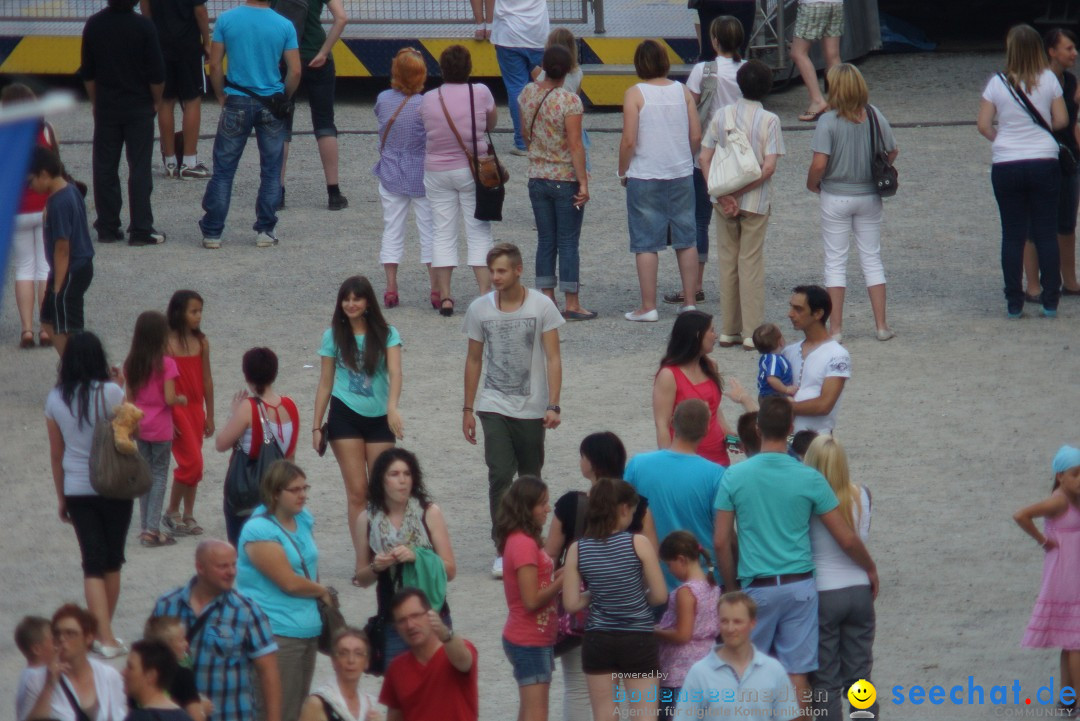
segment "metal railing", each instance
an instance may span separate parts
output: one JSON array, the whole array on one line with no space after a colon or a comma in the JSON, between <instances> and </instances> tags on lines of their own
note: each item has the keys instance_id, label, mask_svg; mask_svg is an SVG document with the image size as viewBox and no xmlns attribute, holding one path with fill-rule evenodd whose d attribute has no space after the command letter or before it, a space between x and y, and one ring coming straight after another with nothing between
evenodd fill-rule
<instances>
[{"instance_id":1,"label":"metal railing","mask_svg":"<svg viewBox=\"0 0 1080 721\"><path fill-rule=\"evenodd\" d=\"M343 0L350 24L470 24L474 20L469 0ZM82 21L105 6L104 0L0 0L0 21ZM547 0L550 20L553 24L585 24L589 22L589 5L593 6L596 21L595 32L603 33L603 0ZM239 4L241 0L208 0L207 8L212 18ZM324 21L329 22L329 15L324 13Z\"/></svg>"}]
</instances>

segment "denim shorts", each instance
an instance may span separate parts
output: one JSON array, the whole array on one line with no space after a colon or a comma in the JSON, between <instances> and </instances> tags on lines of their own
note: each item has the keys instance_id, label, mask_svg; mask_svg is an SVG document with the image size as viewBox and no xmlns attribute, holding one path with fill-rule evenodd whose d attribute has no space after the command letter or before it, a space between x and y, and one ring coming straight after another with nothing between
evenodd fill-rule
<instances>
[{"instance_id":1,"label":"denim shorts","mask_svg":"<svg viewBox=\"0 0 1080 721\"><path fill-rule=\"evenodd\" d=\"M668 245L677 250L685 249L696 245L697 237L695 214L695 197L693 175L682 178L667 180L648 180L629 178L626 187L627 211L630 240L630 252L635 253L658 253Z\"/></svg>"},{"instance_id":2,"label":"denim shorts","mask_svg":"<svg viewBox=\"0 0 1080 721\"><path fill-rule=\"evenodd\" d=\"M504 651L513 668L514 677L519 686L527 686L537 684L550 684L552 679L554 667L554 646L521 646L510 642L504 637L502 641Z\"/></svg>"},{"instance_id":3,"label":"denim shorts","mask_svg":"<svg viewBox=\"0 0 1080 721\"><path fill-rule=\"evenodd\" d=\"M1080 206L1080 174L1075 173L1070 176L1062 176L1059 194L1057 233L1061 235L1071 235L1076 231L1078 206Z\"/></svg>"},{"instance_id":4,"label":"denim shorts","mask_svg":"<svg viewBox=\"0 0 1080 721\"><path fill-rule=\"evenodd\" d=\"M777 658L790 674L799 674L814 671L818 668L818 642L819 638L818 595L814 578L810 578L800 581L776 586L758 587L744 587L745 592L752 597L758 606L757 621L752 637L753 644L764 652Z\"/></svg>"}]
</instances>

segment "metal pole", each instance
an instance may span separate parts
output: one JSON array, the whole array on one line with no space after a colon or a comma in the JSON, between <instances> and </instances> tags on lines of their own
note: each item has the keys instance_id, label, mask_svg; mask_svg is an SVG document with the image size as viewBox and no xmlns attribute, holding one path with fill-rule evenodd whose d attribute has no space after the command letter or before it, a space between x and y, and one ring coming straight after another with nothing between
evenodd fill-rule
<instances>
[{"instance_id":1,"label":"metal pole","mask_svg":"<svg viewBox=\"0 0 1080 721\"><path fill-rule=\"evenodd\" d=\"M605 34L606 32L604 20L604 0L591 0L593 5L594 19L594 32L597 34Z\"/></svg>"}]
</instances>

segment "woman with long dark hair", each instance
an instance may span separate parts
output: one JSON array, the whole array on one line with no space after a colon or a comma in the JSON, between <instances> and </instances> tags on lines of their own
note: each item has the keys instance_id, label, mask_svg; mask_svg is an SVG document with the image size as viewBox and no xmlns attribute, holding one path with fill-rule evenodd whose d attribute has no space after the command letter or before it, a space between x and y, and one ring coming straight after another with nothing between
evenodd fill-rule
<instances>
[{"instance_id":1,"label":"woman with long dark hair","mask_svg":"<svg viewBox=\"0 0 1080 721\"><path fill-rule=\"evenodd\" d=\"M643 536L629 533L627 529L638 501L636 491L625 481L604 478L599 480L591 492L584 536L568 550L563 579L563 606L569 614L589 607L582 649L582 666L587 679L594 719L615 717L616 703L611 692L612 673L623 674L628 692L640 694L644 716L656 715L656 679L659 670L658 641L653 634L654 616L651 607L667 602L667 589L654 546ZM581 593L582 580L588 585L588 593Z\"/></svg>"},{"instance_id":2,"label":"woman with long dark hair","mask_svg":"<svg viewBox=\"0 0 1080 721\"><path fill-rule=\"evenodd\" d=\"M666 351L654 380L653 393L653 410L658 449L670 447L674 432L671 423L675 407L686 398L697 398L706 402L710 411L710 420L707 434L698 447L698 455L726 467L731 464L726 447L726 436L734 434L720 409L724 383L715 363L708 355L716 344L716 335L711 314L696 310L682 312L674 323ZM753 399L738 382L732 379L730 383L729 396L748 410L755 410Z\"/></svg>"},{"instance_id":3,"label":"woman with long dark hair","mask_svg":"<svg viewBox=\"0 0 1080 721\"><path fill-rule=\"evenodd\" d=\"M124 550L134 501L101 497L90 485L90 456L95 423L124 401L124 391L112 378L100 340L90 332L79 332L70 337L61 358L57 384L48 395L45 406L52 472L58 503L58 515L63 522L72 524L81 550L86 603L97 624L94 643L95 652L108 659L127 653L126 645L113 634L111 623L120 595L121 568L125 561Z\"/></svg>"},{"instance_id":4,"label":"woman with long dark hair","mask_svg":"<svg viewBox=\"0 0 1080 721\"><path fill-rule=\"evenodd\" d=\"M402 385L401 340L397 330L386 322L370 282L365 276L352 276L344 281L339 288L330 327L324 332L319 354L322 358L321 371L315 402L312 446L318 451L325 433L341 472L347 496L347 518L356 555L355 573L363 567L360 555L361 538L355 533L354 523L367 504L369 472L376 458L403 436L403 424L398 408ZM329 405L329 413L324 431L321 426Z\"/></svg>"},{"instance_id":5,"label":"woman with long dark hair","mask_svg":"<svg viewBox=\"0 0 1080 721\"><path fill-rule=\"evenodd\" d=\"M380 454L373 464L367 506L356 519L354 536L358 545L359 568L353 579L353 584L364 588L376 583L377 617L386 633L374 655L381 656L386 666L408 647L398 634L392 621L391 598L403 587L406 564L416 564L418 553L431 552L441 559L447 583L454 579L456 564L445 518L440 508L432 502L424 485L422 470L415 455L404 448L391 448ZM445 624L450 627L449 605L445 602L436 606ZM372 637L372 644L379 643L379 639Z\"/></svg>"},{"instance_id":6,"label":"woman with long dark hair","mask_svg":"<svg viewBox=\"0 0 1080 721\"><path fill-rule=\"evenodd\" d=\"M1061 85L1050 68L1039 33L1029 25L1016 25L1007 34L1005 72L992 76L984 90L977 120L978 131L992 143L991 179L1000 214L1002 231L1001 258L1008 318L1021 318L1025 299L1022 282L1023 250L1026 237L1030 239L1037 253L1040 276L1042 315L1056 318L1061 286L1060 253L1055 232L1058 218L1059 193L1062 180L1057 139L1030 113L1023 101L1025 96L1048 128L1059 131L1069 124Z\"/></svg>"}]
</instances>

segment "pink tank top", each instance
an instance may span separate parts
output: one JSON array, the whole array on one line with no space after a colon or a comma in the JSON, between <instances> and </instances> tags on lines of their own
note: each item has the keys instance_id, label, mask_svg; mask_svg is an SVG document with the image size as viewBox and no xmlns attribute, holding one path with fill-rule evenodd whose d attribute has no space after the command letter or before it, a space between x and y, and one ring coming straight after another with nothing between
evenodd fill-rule
<instances>
[{"instance_id":1,"label":"pink tank top","mask_svg":"<svg viewBox=\"0 0 1080 721\"><path fill-rule=\"evenodd\" d=\"M710 411L710 419L708 429L697 450L697 454L726 468L731 464L726 447L725 435L717 419L717 415L723 393L712 380L708 379L695 385L678 366L667 366L672 371L676 384L675 406L688 398L695 398L705 401ZM674 438L674 431L672 427L669 432Z\"/></svg>"}]
</instances>

